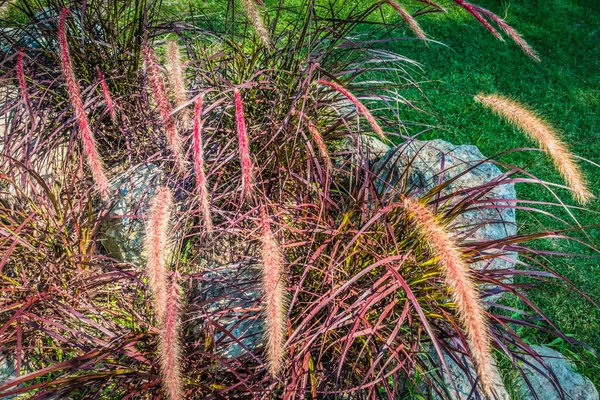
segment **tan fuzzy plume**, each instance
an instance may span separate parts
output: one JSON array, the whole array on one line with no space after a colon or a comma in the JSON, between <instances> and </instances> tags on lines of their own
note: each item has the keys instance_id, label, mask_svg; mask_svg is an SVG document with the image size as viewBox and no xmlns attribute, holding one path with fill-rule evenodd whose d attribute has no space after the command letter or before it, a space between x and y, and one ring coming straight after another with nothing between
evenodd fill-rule
<instances>
[{"instance_id":1,"label":"tan fuzzy plume","mask_svg":"<svg viewBox=\"0 0 600 400\"><path fill-rule=\"evenodd\" d=\"M286 302L286 293L284 271L284 256L271 230L270 223L266 208L261 209L261 235L263 268L262 275L262 282L264 290L264 297L263 312L265 323L266 352L268 359L268 368L272 377L276 378L282 367L285 354L285 342Z\"/></svg>"},{"instance_id":2,"label":"tan fuzzy plume","mask_svg":"<svg viewBox=\"0 0 600 400\"><path fill-rule=\"evenodd\" d=\"M180 400L184 398L181 362L181 349L179 337L180 332L181 290L178 282L179 276L174 274L166 299L166 306L163 324L160 326L159 343L160 359L161 383L167 399L172 400Z\"/></svg>"},{"instance_id":3,"label":"tan fuzzy plume","mask_svg":"<svg viewBox=\"0 0 600 400\"><path fill-rule=\"evenodd\" d=\"M594 197L587 185L586 180L568 147L561 139L557 130L542 119L533 111L513 100L496 94L481 94L475 95L475 101L490 109L495 113L524 132L551 156L555 166L571 190L578 202L584 204Z\"/></svg>"},{"instance_id":4,"label":"tan fuzzy plume","mask_svg":"<svg viewBox=\"0 0 600 400\"><path fill-rule=\"evenodd\" d=\"M403 7L394 0L385 0L389 5L395 9L410 27L418 38L422 40L426 40L426 35L419 24L414 17L407 12Z\"/></svg>"},{"instance_id":5,"label":"tan fuzzy plume","mask_svg":"<svg viewBox=\"0 0 600 400\"><path fill-rule=\"evenodd\" d=\"M492 397L492 384L497 374L492 362L490 335L486 313L481 303L477 286L472 279L469 267L462 257L453 238L448 233L438 222L432 211L418 201L412 198L404 198L402 202L403 209L411 218L417 230L428 244L442 269L443 276L452 293L453 300L455 304L459 321L465 331L471 351L473 361L476 366L482 386L488 396Z\"/></svg>"},{"instance_id":6,"label":"tan fuzzy plume","mask_svg":"<svg viewBox=\"0 0 600 400\"><path fill-rule=\"evenodd\" d=\"M167 300L167 293L168 289L167 278L167 265L170 256L169 243L169 232L172 208L173 206L173 198L170 189L166 187L160 187L152 202L146 226L146 233L144 241L144 246L146 261L146 273L148 277L150 289L154 300L154 308L155 314L160 326L164 319Z\"/></svg>"},{"instance_id":7,"label":"tan fuzzy plume","mask_svg":"<svg viewBox=\"0 0 600 400\"><path fill-rule=\"evenodd\" d=\"M175 40L169 40L167 44L167 69L170 81L174 94L175 106L179 107L187 101L187 95L185 87L185 82L184 69L181 60L180 49ZM187 127L189 120L189 110L186 107L179 112L180 123L183 128Z\"/></svg>"},{"instance_id":8,"label":"tan fuzzy plume","mask_svg":"<svg viewBox=\"0 0 600 400\"><path fill-rule=\"evenodd\" d=\"M253 26L255 30L257 35L266 47L269 48L271 47L271 42L270 37L268 31L265 26L261 15L255 3L255 0L241 0L244 9L247 17L250 22Z\"/></svg>"}]
</instances>

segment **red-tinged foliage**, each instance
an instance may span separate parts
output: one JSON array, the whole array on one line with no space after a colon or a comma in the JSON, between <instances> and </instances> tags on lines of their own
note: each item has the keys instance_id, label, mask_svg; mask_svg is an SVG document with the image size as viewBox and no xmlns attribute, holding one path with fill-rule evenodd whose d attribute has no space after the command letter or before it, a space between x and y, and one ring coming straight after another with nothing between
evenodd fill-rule
<instances>
[{"instance_id":1,"label":"red-tinged foliage","mask_svg":"<svg viewBox=\"0 0 600 400\"><path fill-rule=\"evenodd\" d=\"M532 247L540 240L572 240L585 246L575 215L586 211L566 204L550 184L521 167L503 163L505 152L483 162L496 163L505 174L478 187L460 188L456 181L481 165L474 165L449 181L441 169L431 190L418 192L409 184L408 167L389 177L366 156L374 156L360 145L365 135L405 144L431 128L414 122L401 132L395 109L401 106L395 91L417 83L408 75L412 62L384 49L389 33L405 22L396 17L393 24L379 19L383 1L366 2L356 7L319 7L308 1L297 8L267 5L261 12L272 46L260 43L251 22L228 1L221 12L194 8L194 18L165 21L157 18L153 2L125 0L115 8L112 2L87 2L85 9L68 0L73 18L62 19L60 43L42 41L30 48L14 38L6 43L27 53L25 69L32 114L22 105L20 77L0 104L0 116L11 128L1 131L0 176L0 340L22 371L20 377L0 383L0 395L25 394L33 398L105 399L170 398L404 398L412 396L451 398L456 388L442 383L449 363L435 360L445 353L466 371L468 356L480 367L485 353L523 374L523 355L535 353L518 332L531 328L559 338L593 362L598 354L560 331L526 295L529 285L556 282L577 288L547 266L558 253ZM127 177L142 164L159 173L124 206L121 190L105 202L93 198L94 176L76 156L80 135L74 134L70 108L87 119L87 132L94 135L111 177ZM536 213L557 225L492 241L474 235L497 220L458 224L472 212L492 209ZM166 36L175 36L188 53L184 94L191 99L172 107L162 76L163 61L154 53ZM105 228L117 222L133 233L137 223L144 227L135 240L146 241L146 259L140 262L116 256L107 246ZM31 31L56 38L58 16L65 3L31 1L24 13ZM494 198L495 187L513 184L541 185L557 197L556 204ZM118 102L119 124L103 118L109 101L95 89L97 69L110 75L110 96ZM173 118L194 102L194 123L177 130ZM421 218L436 229L415 229L415 204L403 204L402 198L418 202ZM474 269L472 264L514 260L515 267ZM0 68L14 75L16 56L8 56ZM503 27L501 23L476 6L458 2ZM464 316L471 314L487 326L479 332ZM424 12L442 10L435 2L421 0ZM453 231L451 246L432 239L432 232L449 239ZM377 120L358 98L377 106ZM516 305L495 300L504 292ZM372 40L357 39L367 26ZM188 157L194 161L189 170L180 167ZM49 17L40 22L39 12L46 7ZM63 49L70 50L66 75ZM172 268L181 278L168 279Z\"/></svg>"}]
</instances>

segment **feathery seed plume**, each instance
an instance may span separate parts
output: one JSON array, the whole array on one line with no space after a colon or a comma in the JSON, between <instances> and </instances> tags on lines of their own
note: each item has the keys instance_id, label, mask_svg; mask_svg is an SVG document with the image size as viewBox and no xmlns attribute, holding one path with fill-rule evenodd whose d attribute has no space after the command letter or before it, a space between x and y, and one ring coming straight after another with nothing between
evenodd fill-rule
<instances>
[{"instance_id":1,"label":"feathery seed plume","mask_svg":"<svg viewBox=\"0 0 600 400\"><path fill-rule=\"evenodd\" d=\"M106 82L104 76L99 68L98 68L97 72L99 80L107 107L112 120L116 125L117 123L116 112L114 106L113 100L112 99Z\"/></svg>"},{"instance_id":2,"label":"feathery seed plume","mask_svg":"<svg viewBox=\"0 0 600 400\"><path fill-rule=\"evenodd\" d=\"M193 139L193 148L194 166L196 178L196 185L198 192L200 206L208 235L212 234L213 228L210 211L209 196L204 168L204 159L203 150L202 131L203 125L202 114L203 96L199 96L195 104Z\"/></svg>"},{"instance_id":3,"label":"feathery seed plume","mask_svg":"<svg viewBox=\"0 0 600 400\"><path fill-rule=\"evenodd\" d=\"M164 82L161 76L156 56L154 51L149 45L145 45L142 50L151 92L157 104L165 130L166 136L172 151L175 156L177 165L180 171L183 171L185 164L182 147L182 140L179 134L174 120L171 114L171 110Z\"/></svg>"},{"instance_id":4,"label":"feathery seed plume","mask_svg":"<svg viewBox=\"0 0 600 400\"><path fill-rule=\"evenodd\" d=\"M31 116L31 108L29 100L24 72L23 60L25 55L23 52L19 51L17 54L16 71L20 89L23 100Z\"/></svg>"},{"instance_id":5,"label":"feathery seed plume","mask_svg":"<svg viewBox=\"0 0 600 400\"><path fill-rule=\"evenodd\" d=\"M339 85L329 81L321 79L317 81L317 83L325 85L337 91L344 96L357 107L359 113L363 114L373 129L383 141L387 141L383 132L383 131L372 115L366 107L351 93L343 87Z\"/></svg>"},{"instance_id":6,"label":"feathery seed plume","mask_svg":"<svg viewBox=\"0 0 600 400\"><path fill-rule=\"evenodd\" d=\"M260 39L267 48L271 48L271 41L267 30L264 24L262 17L253 0L241 0L244 9L247 17L253 26L256 31L256 33Z\"/></svg>"},{"instance_id":7,"label":"feathery seed plume","mask_svg":"<svg viewBox=\"0 0 600 400\"><path fill-rule=\"evenodd\" d=\"M250 197L253 191L254 178L253 167L249 151L249 145L244 116L243 105L241 94L237 88L234 91L234 97L238 138L238 144L240 156L242 175L242 196Z\"/></svg>"},{"instance_id":8,"label":"feathery seed plume","mask_svg":"<svg viewBox=\"0 0 600 400\"><path fill-rule=\"evenodd\" d=\"M453 300L456 305L459 321L465 330L471 351L473 361L476 366L482 385L488 396L492 397L492 386L496 373L492 363L491 346L488 323L485 310L481 304L478 289L471 276L469 267L462 258L454 240L449 234L438 222L432 211L417 200L407 197L402 200L403 209L411 218L415 227L427 242L443 270L443 274L446 284L451 288Z\"/></svg>"},{"instance_id":9,"label":"feathery seed plume","mask_svg":"<svg viewBox=\"0 0 600 400\"><path fill-rule=\"evenodd\" d=\"M387 3L395 9L410 27L419 39L425 40L426 36L424 32L419 24L414 17L407 12L403 7L394 0L387 0Z\"/></svg>"},{"instance_id":10,"label":"feathery seed plume","mask_svg":"<svg viewBox=\"0 0 600 400\"><path fill-rule=\"evenodd\" d=\"M583 205L594 197L589 189L586 181L567 144L562 141L556 129L536 115L536 113L515 101L496 94L485 94L481 93L475 96L475 100L484 106L489 108L495 113L527 134L531 139L535 140L542 149L548 152L560 174L571 189L575 198Z\"/></svg>"},{"instance_id":11,"label":"feathery seed plume","mask_svg":"<svg viewBox=\"0 0 600 400\"><path fill-rule=\"evenodd\" d=\"M181 290L178 282L179 276L175 273L167 295L164 322L160 328L159 343L160 359L161 383L167 399L172 400L180 400L184 398L181 365L181 350L179 336L180 332Z\"/></svg>"},{"instance_id":12,"label":"feathery seed plume","mask_svg":"<svg viewBox=\"0 0 600 400\"><path fill-rule=\"evenodd\" d=\"M146 273L148 277L150 289L154 298L154 303L155 313L160 327L164 320L167 298L167 292L168 288L167 279L167 265L170 256L169 243L169 232L171 215L173 204L173 198L169 187L159 187L157 193L152 202L146 227L146 233L144 241L144 246L146 261Z\"/></svg>"},{"instance_id":13,"label":"feathery seed plume","mask_svg":"<svg viewBox=\"0 0 600 400\"><path fill-rule=\"evenodd\" d=\"M465 0L453 0L455 3L468 12L473 16L489 31L499 40L504 41L504 40L497 30L492 27L481 15L474 7L474 5L464 1Z\"/></svg>"},{"instance_id":14,"label":"feathery seed plume","mask_svg":"<svg viewBox=\"0 0 600 400\"><path fill-rule=\"evenodd\" d=\"M67 9L63 9L60 15L58 31L59 37L59 44L61 55L62 72L66 83L68 95L74 110L78 123L78 127L87 161L92 173L92 176L102 196L107 200L109 192L109 185L103 167L102 162L99 156L93 134L90 128L88 119L86 114L79 84L76 78L73 68L69 52L66 34L66 17L71 12Z\"/></svg>"},{"instance_id":15,"label":"feathery seed plume","mask_svg":"<svg viewBox=\"0 0 600 400\"><path fill-rule=\"evenodd\" d=\"M496 23L515 43L520 46L524 53L534 60L539 62L540 58L536 52L523 38L515 29L508 24L501 18L495 14L488 10L483 8L476 5L472 5L477 12L482 14L486 16Z\"/></svg>"},{"instance_id":16,"label":"feathery seed plume","mask_svg":"<svg viewBox=\"0 0 600 400\"><path fill-rule=\"evenodd\" d=\"M272 377L275 378L282 368L285 354L285 350L284 346L285 342L286 300L286 293L284 271L284 257L271 229L266 207L261 207L261 233L263 268L262 275L262 282L264 290L264 299L263 312L264 316L266 345L269 371Z\"/></svg>"},{"instance_id":17,"label":"feathery seed plume","mask_svg":"<svg viewBox=\"0 0 600 400\"><path fill-rule=\"evenodd\" d=\"M181 61L180 50L175 40L169 40L167 46L167 54L169 79L173 88L176 108L180 106L187 101L187 96L185 86L185 79L183 71L183 65ZM180 111L180 118L182 127L186 128L189 118L189 113L187 108L185 108Z\"/></svg>"}]
</instances>

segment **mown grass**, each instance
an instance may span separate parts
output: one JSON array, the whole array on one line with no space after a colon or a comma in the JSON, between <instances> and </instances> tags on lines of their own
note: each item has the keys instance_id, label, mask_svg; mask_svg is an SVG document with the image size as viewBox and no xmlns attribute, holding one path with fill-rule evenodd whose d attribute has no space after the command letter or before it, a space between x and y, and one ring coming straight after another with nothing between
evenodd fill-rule
<instances>
[{"instance_id":1,"label":"mown grass","mask_svg":"<svg viewBox=\"0 0 600 400\"><path fill-rule=\"evenodd\" d=\"M500 93L514 98L536 110L561 131L575 154L600 164L600 9L596 0L514 0L510 1L478 0L476 3L498 14L519 31L538 52L543 60L540 64L532 61L512 42L503 43L497 40L461 9L451 8L449 14L424 15L418 19L429 36L445 45L397 41L392 47L396 51L423 64L423 78L429 81L422 85L429 101L417 101L417 105L432 113L429 117L406 110L404 118L414 121L423 121L441 127L425 134L423 138L441 138L456 144L475 144L486 155L490 156L511 148L536 147L523 134L474 103L471 97L479 92ZM600 310L568 287L544 284L530 291L530 298L566 333L600 350ZM555 257L545 261L596 301L600 302L600 260L593 258ZM552 182L561 182L550 161L537 151L502 157L500 160L526 166L540 178ZM519 198L546 201L555 200L543 187L520 184L516 186ZM524 212L518 212L519 232L531 231L550 225L547 219ZM595 253L574 243L554 241L538 244L554 251L591 255ZM597 213L576 213L582 225L600 224L599 203L596 199L589 207ZM592 191L599 196L600 168L584 163L583 168L591 184ZM597 247L600 243L600 230L592 228L588 232L588 241ZM600 372L584 368L583 372L600 388ZM550 343L552 338L538 335L525 337L532 343ZM559 191L567 201L571 201L567 193ZM553 209L553 213L565 217L565 213Z\"/></svg>"}]
</instances>

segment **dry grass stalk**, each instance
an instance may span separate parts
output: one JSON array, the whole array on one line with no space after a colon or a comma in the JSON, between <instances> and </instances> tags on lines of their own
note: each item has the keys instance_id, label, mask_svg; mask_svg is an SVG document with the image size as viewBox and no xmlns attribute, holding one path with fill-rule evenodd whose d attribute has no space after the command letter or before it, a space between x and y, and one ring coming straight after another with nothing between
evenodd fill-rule
<instances>
[{"instance_id":1,"label":"dry grass stalk","mask_svg":"<svg viewBox=\"0 0 600 400\"><path fill-rule=\"evenodd\" d=\"M318 80L317 83L325 85L337 91L344 96L357 107L359 113L363 115L367 120L375 132L379 137L382 141L387 141L383 132L383 131L373 116L365 106L351 93L342 86L326 80Z\"/></svg>"},{"instance_id":2,"label":"dry grass stalk","mask_svg":"<svg viewBox=\"0 0 600 400\"><path fill-rule=\"evenodd\" d=\"M414 17L407 12L403 7L394 0L386 0L388 4L394 8L400 15L410 27L418 38L422 40L426 40L426 36L424 32L419 24Z\"/></svg>"},{"instance_id":3,"label":"dry grass stalk","mask_svg":"<svg viewBox=\"0 0 600 400\"><path fill-rule=\"evenodd\" d=\"M265 206L261 210L261 234L263 269L262 272L262 282L264 290L264 302L263 311L265 323L265 336L269 371L271 376L275 378L282 368L285 355L285 347L286 293L285 285L284 268L285 263L283 254L272 232L268 215Z\"/></svg>"},{"instance_id":4,"label":"dry grass stalk","mask_svg":"<svg viewBox=\"0 0 600 400\"><path fill-rule=\"evenodd\" d=\"M536 141L541 148L549 153L558 171L572 191L574 196L581 204L585 204L594 197L588 187L586 180L568 147L561 139L557 130L526 107L515 101L496 94L478 94L474 99L523 131L532 139Z\"/></svg>"},{"instance_id":5,"label":"dry grass stalk","mask_svg":"<svg viewBox=\"0 0 600 400\"><path fill-rule=\"evenodd\" d=\"M269 48L271 47L271 42L269 34L265 26L261 15L255 3L255 0L241 0L244 9L247 17L250 22L254 28L258 36L265 46Z\"/></svg>"},{"instance_id":6,"label":"dry grass stalk","mask_svg":"<svg viewBox=\"0 0 600 400\"><path fill-rule=\"evenodd\" d=\"M154 300L154 310L160 327L164 320L167 298L167 292L168 288L167 279L167 265L170 255L169 231L173 202L173 198L170 189L166 187L160 187L152 202L146 227L146 233L144 241L144 246L146 261L146 273L149 280L149 284Z\"/></svg>"},{"instance_id":7,"label":"dry grass stalk","mask_svg":"<svg viewBox=\"0 0 600 400\"><path fill-rule=\"evenodd\" d=\"M538 62L540 61L540 57L535 51L523 38L517 31L508 24L501 18L495 14L488 10L483 8L476 5L472 5L475 10L480 13L486 16L496 23L514 42L518 44L521 48L529 57Z\"/></svg>"},{"instance_id":8,"label":"dry grass stalk","mask_svg":"<svg viewBox=\"0 0 600 400\"><path fill-rule=\"evenodd\" d=\"M213 229L212 220L210 210L210 202L205 172L202 133L203 123L202 116L203 96L199 96L195 104L193 139L193 148L194 166L196 178L196 186L198 193L200 206L207 233L212 235Z\"/></svg>"},{"instance_id":9,"label":"dry grass stalk","mask_svg":"<svg viewBox=\"0 0 600 400\"><path fill-rule=\"evenodd\" d=\"M187 95L185 85L184 67L181 61L180 49L175 40L169 40L167 46L167 55L169 79L174 93L174 98L176 107L179 107L187 101ZM179 114L181 125L184 128L188 126L189 116L189 110L185 108L179 112Z\"/></svg>"},{"instance_id":10,"label":"dry grass stalk","mask_svg":"<svg viewBox=\"0 0 600 400\"><path fill-rule=\"evenodd\" d=\"M99 80L102 90L103 94L111 119L116 126L117 122L115 107L106 82L103 74L99 68L97 72Z\"/></svg>"},{"instance_id":11,"label":"dry grass stalk","mask_svg":"<svg viewBox=\"0 0 600 400\"><path fill-rule=\"evenodd\" d=\"M184 398L182 373L181 368L181 349L179 337L180 325L181 299L181 290L178 281L178 275L174 274L166 299L166 306L163 324L160 328L159 342L160 360L160 368L162 380L161 384L168 400L179 400Z\"/></svg>"},{"instance_id":12,"label":"dry grass stalk","mask_svg":"<svg viewBox=\"0 0 600 400\"><path fill-rule=\"evenodd\" d=\"M185 164L182 147L182 140L179 134L174 120L171 114L171 110L164 82L160 74L160 71L154 50L149 45L143 46L143 56L149 83L152 95L157 104L159 111L162 120L169 145L176 159L176 163L180 171L183 171Z\"/></svg>"},{"instance_id":13,"label":"dry grass stalk","mask_svg":"<svg viewBox=\"0 0 600 400\"><path fill-rule=\"evenodd\" d=\"M62 72L66 83L68 95L74 110L78 123L78 129L81 136L84 152L95 183L104 199L107 199L109 194L109 184L104 171L103 165L98 153L94 137L90 127L81 95L80 87L74 72L69 52L66 34L66 17L71 12L67 9L63 9L60 15L58 32L61 57Z\"/></svg>"},{"instance_id":14,"label":"dry grass stalk","mask_svg":"<svg viewBox=\"0 0 600 400\"><path fill-rule=\"evenodd\" d=\"M250 197L253 192L254 178L253 167L249 151L249 145L245 121L241 94L237 88L234 91L234 97L236 117L236 121L238 136L238 143L242 174L242 197Z\"/></svg>"},{"instance_id":15,"label":"dry grass stalk","mask_svg":"<svg viewBox=\"0 0 600 400\"><path fill-rule=\"evenodd\" d=\"M481 303L478 289L472 278L469 266L465 262L455 242L448 232L438 223L434 214L425 206L413 198L404 198L402 204L406 213L411 216L415 227L427 242L439 264L443 269L443 274L446 284L451 288L453 301L456 305L458 318L466 333L474 363L476 367L483 387L487 395L492 397L492 383L495 379L496 371L492 363L491 346L488 323L486 313Z\"/></svg>"}]
</instances>

